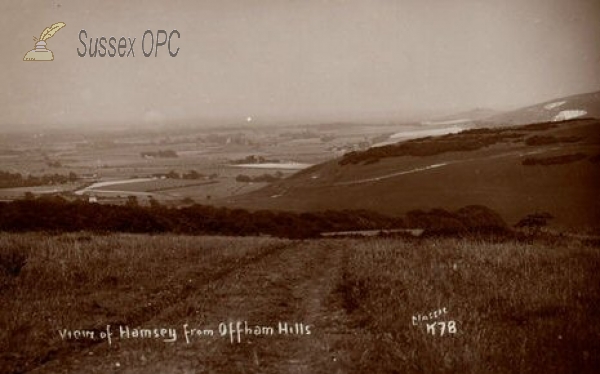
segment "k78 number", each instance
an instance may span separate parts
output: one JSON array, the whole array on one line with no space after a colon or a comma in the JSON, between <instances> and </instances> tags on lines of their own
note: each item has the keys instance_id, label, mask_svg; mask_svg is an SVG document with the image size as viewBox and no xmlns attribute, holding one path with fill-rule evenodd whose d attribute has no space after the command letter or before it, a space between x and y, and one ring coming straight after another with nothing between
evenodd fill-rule
<instances>
[{"instance_id":1,"label":"k78 number","mask_svg":"<svg viewBox=\"0 0 600 374\"><path fill-rule=\"evenodd\" d=\"M441 322L426 323L426 329L427 333L435 336L436 335L443 336L446 334L454 334L457 332L456 321L447 321L449 322L440 321Z\"/></svg>"}]
</instances>

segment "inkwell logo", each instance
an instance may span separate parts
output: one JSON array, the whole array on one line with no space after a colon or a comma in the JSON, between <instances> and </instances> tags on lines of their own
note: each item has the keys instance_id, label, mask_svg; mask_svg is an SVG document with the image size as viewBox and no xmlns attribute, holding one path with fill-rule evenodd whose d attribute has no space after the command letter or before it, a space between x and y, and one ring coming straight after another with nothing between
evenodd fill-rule
<instances>
[{"instance_id":1,"label":"inkwell logo","mask_svg":"<svg viewBox=\"0 0 600 374\"><path fill-rule=\"evenodd\" d=\"M52 51L46 48L46 41L54 35L57 31L67 25L62 22L58 22L49 27L44 30L39 38L34 37L34 41L36 41L35 48L27 53L24 57L22 61L53 61L54 57Z\"/></svg>"}]
</instances>

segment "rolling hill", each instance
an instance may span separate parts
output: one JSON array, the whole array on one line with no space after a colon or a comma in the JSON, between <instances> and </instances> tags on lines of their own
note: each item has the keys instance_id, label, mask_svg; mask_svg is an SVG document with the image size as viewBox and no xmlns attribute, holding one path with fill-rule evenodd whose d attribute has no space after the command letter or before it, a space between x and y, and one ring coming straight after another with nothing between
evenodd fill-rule
<instances>
[{"instance_id":1,"label":"rolling hill","mask_svg":"<svg viewBox=\"0 0 600 374\"><path fill-rule=\"evenodd\" d=\"M480 108L423 121L416 128L404 129L379 142L373 146L394 144L401 140L432 135L442 135L456 132L467 129L511 126L547 122L561 121L579 118L600 118L600 91L596 92L574 95L555 99L534 105L507 112L502 112L484 108Z\"/></svg>"},{"instance_id":2,"label":"rolling hill","mask_svg":"<svg viewBox=\"0 0 600 374\"><path fill-rule=\"evenodd\" d=\"M263 209L302 211L317 211L331 209L367 209L391 215L402 215L412 210L428 210L438 208L453 210L472 204L484 205L498 212L510 225L527 215L536 212L548 212L555 217L551 223L555 228L594 232L600 229L600 200L597 195L600 187L600 119L578 119L567 121L542 123L522 126L471 129L455 134L409 140L360 152L351 152L338 159L317 165L254 192L222 200L219 204L256 210Z\"/></svg>"},{"instance_id":3,"label":"rolling hill","mask_svg":"<svg viewBox=\"0 0 600 374\"><path fill-rule=\"evenodd\" d=\"M589 117L600 118L600 91L596 92L586 93L559 98L505 113L501 113L485 118L481 118L477 123L486 126L511 125L517 125L553 121L568 120L568 119Z\"/></svg>"},{"instance_id":4,"label":"rolling hill","mask_svg":"<svg viewBox=\"0 0 600 374\"><path fill-rule=\"evenodd\" d=\"M421 122L422 125L431 126L445 125L452 124L462 124L471 125L477 122L493 116L502 114L502 112L487 108L475 108L475 109L436 118Z\"/></svg>"}]
</instances>

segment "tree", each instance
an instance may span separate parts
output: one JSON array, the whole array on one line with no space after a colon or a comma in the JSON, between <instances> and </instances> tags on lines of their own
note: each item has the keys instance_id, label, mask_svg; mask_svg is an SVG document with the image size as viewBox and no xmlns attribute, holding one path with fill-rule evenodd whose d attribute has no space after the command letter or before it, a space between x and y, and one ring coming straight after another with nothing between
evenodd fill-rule
<instances>
[{"instance_id":1,"label":"tree","mask_svg":"<svg viewBox=\"0 0 600 374\"><path fill-rule=\"evenodd\" d=\"M166 173L166 177L172 179L180 179L180 174L172 170L167 174Z\"/></svg>"},{"instance_id":2,"label":"tree","mask_svg":"<svg viewBox=\"0 0 600 374\"><path fill-rule=\"evenodd\" d=\"M157 209L161 208L161 205L159 201L157 201L154 197L150 197L149 200L149 204L151 209Z\"/></svg>"},{"instance_id":3,"label":"tree","mask_svg":"<svg viewBox=\"0 0 600 374\"><path fill-rule=\"evenodd\" d=\"M193 179L191 180L199 179L203 177L203 175L199 173L195 170L191 170L187 173L182 175L182 178L185 179Z\"/></svg>"},{"instance_id":4,"label":"tree","mask_svg":"<svg viewBox=\"0 0 600 374\"><path fill-rule=\"evenodd\" d=\"M126 206L131 207L138 207L139 205L139 204L138 200L136 196L128 196L127 199Z\"/></svg>"},{"instance_id":5,"label":"tree","mask_svg":"<svg viewBox=\"0 0 600 374\"><path fill-rule=\"evenodd\" d=\"M190 196L184 198L180 201L184 204L194 204L195 202L192 197L191 199L191 197L188 197Z\"/></svg>"},{"instance_id":6,"label":"tree","mask_svg":"<svg viewBox=\"0 0 600 374\"><path fill-rule=\"evenodd\" d=\"M252 182L252 180L249 176L241 174L237 176L236 179L237 182L246 183Z\"/></svg>"}]
</instances>

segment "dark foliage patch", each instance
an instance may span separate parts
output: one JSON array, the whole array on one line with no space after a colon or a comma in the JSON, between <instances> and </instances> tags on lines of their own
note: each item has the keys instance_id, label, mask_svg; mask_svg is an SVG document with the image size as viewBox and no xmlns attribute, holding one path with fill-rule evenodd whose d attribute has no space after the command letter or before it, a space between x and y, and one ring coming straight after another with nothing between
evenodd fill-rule
<instances>
[{"instance_id":1,"label":"dark foliage patch","mask_svg":"<svg viewBox=\"0 0 600 374\"><path fill-rule=\"evenodd\" d=\"M424 228L424 236L471 236L476 235L495 236L502 237L509 236L510 230L505 222L498 213L484 206L478 205L470 205L453 212L438 208L427 211L417 210L409 211L406 216L407 225L410 227Z\"/></svg>"},{"instance_id":2,"label":"dark foliage patch","mask_svg":"<svg viewBox=\"0 0 600 374\"><path fill-rule=\"evenodd\" d=\"M23 267L26 265L28 258L27 254L19 248L9 248L3 250L0 254L0 274L4 274L10 276L15 277L19 275Z\"/></svg>"},{"instance_id":3,"label":"dark foliage patch","mask_svg":"<svg viewBox=\"0 0 600 374\"><path fill-rule=\"evenodd\" d=\"M67 175L53 174L47 174L40 176L35 176L31 175L25 176L19 173L12 173L4 171L0 171L0 188L27 187L62 184L78 180L78 176L72 172Z\"/></svg>"},{"instance_id":4,"label":"dark foliage patch","mask_svg":"<svg viewBox=\"0 0 600 374\"><path fill-rule=\"evenodd\" d=\"M571 154L556 156L541 158L531 157L527 158L522 161L522 165L527 166L541 165L544 166L573 163L584 159L588 156L583 153L577 153L575 154Z\"/></svg>"},{"instance_id":5,"label":"dark foliage patch","mask_svg":"<svg viewBox=\"0 0 600 374\"><path fill-rule=\"evenodd\" d=\"M229 209L195 204L184 208L168 208L156 204L150 208L135 204L117 205L90 204L84 201L69 202L58 197L0 203L0 230L21 232L29 231L68 232L78 231L109 232L157 233L170 232L192 234L238 235L257 235L264 234L281 237L316 237L323 231L364 230L403 227L402 218L386 216L375 212L363 210L328 211L312 213L301 213L262 211L251 212L241 209Z\"/></svg>"},{"instance_id":6,"label":"dark foliage patch","mask_svg":"<svg viewBox=\"0 0 600 374\"><path fill-rule=\"evenodd\" d=\"M368 164L376 162L383 158L394 157L409 156L424 157L437 155L449 152L465 152L474 151L499 143L521 138L526 135L509 131L482 129L475 129L461 132L457 134L450 134L438 137L428 137L411 140L396 144L372 148L361 152L351 152L345 155L339 162L340 165L364 163Z\"/></svg>"},{"instance_id":7,"label":"dark foliage patch","mask_svg":"<svg viewBox=\"0 0 600 374\"><path fill-rule=\"evenodd\" d=\"M540 136L536 135L526 139L525 143L529 146L533 146L546 145L561 143L573 143L581 141L582 139L581 137L573 136L567 136L559 137L548 135L550 136Z\"/></svg>"}]
</instances>

